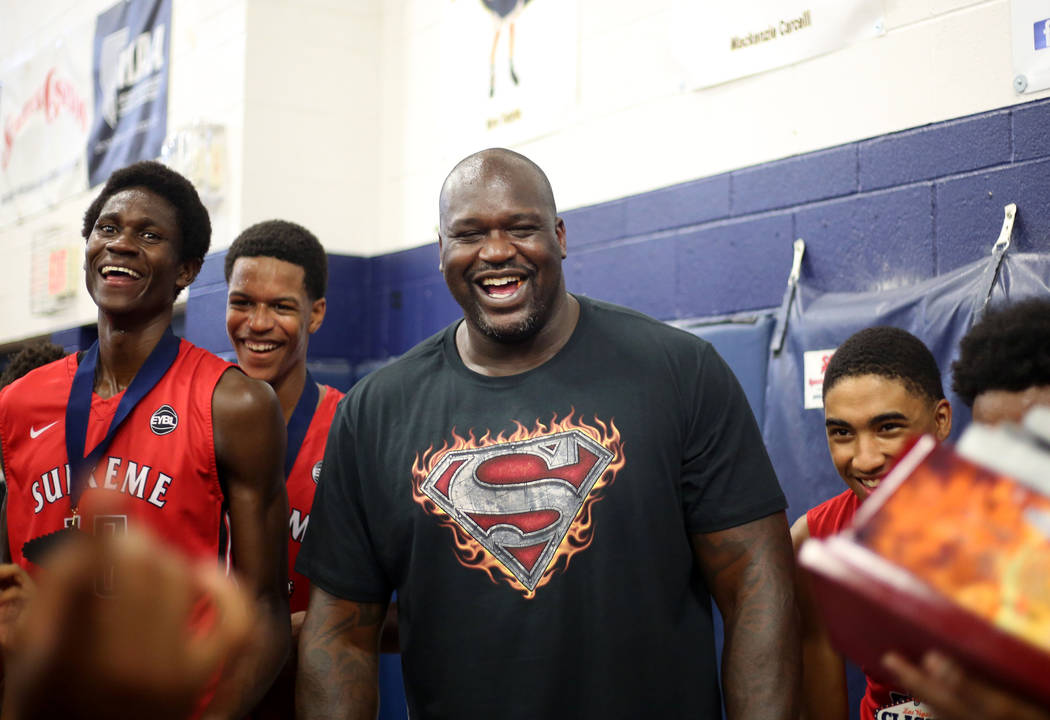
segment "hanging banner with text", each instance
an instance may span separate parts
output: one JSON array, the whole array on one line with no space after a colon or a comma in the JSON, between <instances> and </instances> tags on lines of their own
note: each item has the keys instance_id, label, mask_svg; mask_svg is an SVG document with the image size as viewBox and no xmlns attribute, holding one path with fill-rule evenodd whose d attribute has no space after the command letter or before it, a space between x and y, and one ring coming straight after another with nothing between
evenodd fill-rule
<instances>
[{"instance_id":1,"label":"hanging banner with text","mask_svg":"<svg viewBox=\"0 0 1050 720\"><path fill-rule=\"evenodd\" d=\"M81 32L73 32L31 57L0 70L0 226L11 224L53 205L63 199L87 188L87 176L84 159L84 145L88 134L91 110L90 45L90 25L85 25Z\"/></svg>"},{"instance_id":2,"label":"hanging banner with text","mask_svg":"<svg viewBox=\"0 0 1050 720\"><path fill-rule=\"evenodd\" d=\"M1050 3L1045 0L1012 0L1011 5L1012 35L1012 54L1014 74L1012 81L1015 91L1019 93L1031 93L1050 87Z\"/></svg>"},{"instance_id":3,"label":"hanging banner with text","mask_svg":"<svg viewBox=\"0 0 1050 720\"><path fill-rule=\"evenodd\" d=\"M884 32L884 0L736 0L732 2L706 2L702 0L672 0L671 34L674 53L685 68L690 88L706 87L792 64L837 50L857 41L878 36Z\"/></svg>"},{"instance_id":4,"label":"hanging banner with text","mask_svg":"<svg viewBox=\"0 0 1050 720\"><path fill-rule=\"evenodd\" d=\"M92 186L104 182L113 171L138 160L154 159L159 156L166 132L171 9L171 0L123 0L98 16L95 29L93 58L94 114L87 150L89 181Z\"/></svg>"}]
</instances>

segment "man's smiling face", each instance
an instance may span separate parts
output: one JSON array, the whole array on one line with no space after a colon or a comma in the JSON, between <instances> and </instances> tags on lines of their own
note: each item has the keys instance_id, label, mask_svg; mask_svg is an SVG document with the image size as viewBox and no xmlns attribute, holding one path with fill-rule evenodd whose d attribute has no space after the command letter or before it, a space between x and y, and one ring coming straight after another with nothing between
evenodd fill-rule
<instances>
[{"instance_id":1,"label":"man's smiling face","mask_svg":"<svg viewBox=\"0 0 1050 720\"><path fill-rule=\"evenodd\" d=\"M100 309L115 314L151 317L171 305L178 291L191 283L200 267L200 262L179 260L182 239L174 206L164 198L145 188L131 187L113 194L104 204L86 243L85 250L86 286L91 297Z\"/></svg>"},{"instance_id":2,"label":"man's smiling face","mask_svg":"<svg viewBox=\"0 0 1050 720\"><path fill-rule=\"evenodd\" d=\"M901 380L870 374L841 377L826 393L824 400L827 438L830 454L837 471L850 489L863 501L876 488L915 436L929 433L944 441L950 432L951 418L950 407L946 399L934 400L911 389Z\"/></svg>"},{"instance_id":3,"label":"man's smiling face","mask_svg":"<svg viewBox=\"0 0 1050 720\"><path fill-rule=\"evenodd\" d=\"M235 261L229 282L226 316L227 331L241 367L251 377L263 380L276 386L297 366L306 362L308 337L320 327L325 311L325 299L310 300L304 285L304 268L299 265L269 256L241 256Z\"/></svg>"},{"instance_id":4,"label":"man's smiling face","mask_svg":"<svg viewBox=\"0 0 1050 720\"><path fill-rule=\"evenodd\" d=\"M529 339L545 325L559 295L565 292L561 264L566 252L564 223L556 215L552 200L538 177L524 164L489 161L461 169L446 185L443 193L440 234L441 268L450 291L463 310L467 321L475 329L498 342L511 343Z\"/></svg>"}]
</instances>

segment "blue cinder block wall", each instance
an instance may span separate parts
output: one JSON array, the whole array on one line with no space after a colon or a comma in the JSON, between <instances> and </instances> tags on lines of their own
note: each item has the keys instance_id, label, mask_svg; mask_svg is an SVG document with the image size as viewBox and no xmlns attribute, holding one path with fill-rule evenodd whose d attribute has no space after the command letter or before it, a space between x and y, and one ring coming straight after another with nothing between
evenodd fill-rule
<instances>
[{"instance_id":1,"label":"blue cinder block wall","mask_svg":"<svg viewBox=\"0 0 1050 720\"><path fill-rule=\"evenodd\" d=\"M562 213L567 226L569 254L564 267L569 290L633 307L663 320L725 315L778 306L792 260L792 240L801 236L808 245L803 271L809 285L827 291L859 291L906 283L944 273L986 255L998 235L1005 203L1018 203L1013 240L1016 251L1050 252L1050 101L1044 100L924 126L771 162ZM335 359L345 362L351 380L405 350L460 315L439 274L437 245L433 244L370 258L331 255L328 320L311 343L311 362ZM209 256L187 303L185 335L217 353L230 350L223 323L225 288L222 272L223 252ZM67 345L74 338L68 331L60 339Z\"/></svg>"}]
</instances>

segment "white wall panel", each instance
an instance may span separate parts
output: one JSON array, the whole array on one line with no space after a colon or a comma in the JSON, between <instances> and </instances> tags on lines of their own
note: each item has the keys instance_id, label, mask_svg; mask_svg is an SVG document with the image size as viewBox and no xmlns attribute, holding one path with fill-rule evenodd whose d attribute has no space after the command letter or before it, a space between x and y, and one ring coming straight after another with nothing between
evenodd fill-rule
<instances>
[{"instance_id":1,"label":"white wall panel","mask_svg":"<svg viewBox=\"0 0 1050 720\"><path fill-rule=\"evenodd\" d=\"M704 90L684 93L666 37L670 1L581 0L579 15L580 61L580 104L573 122L559 131L515 147L537 160L552 176L562 208L585 205L859 139L1034 99L1039 95L1017 96L1011 86L1008 0L886 0L886 35L795 65ZM404 84L395 91L402 100L400 107L389 95L384 103L384 122L403 123L400 131L383 135L383 158L399 158L393 173L384 161L383 208L387 230L355 250L363 254L387 252L428 242L435 222L436 196L441 177L461 155L451 156L432 123L419 120L429 113L455 113L456 107L434 106L433 88L442 82L433 64L420 59L434 48L431 19L444 3L429 3L426 24L404 18L395 10L384 17L383 65L409 67L396 74ZM472 148L456 137L461 154L488 146L490 137L478 131ZM428 176L437 180L431 188L419 181Z\"/></svg>"},{"instance_id":2,"label":"white wall panel","mask_svg":"<svg viewBox=\"0 0 1050 720\"><path fill-rule=\"evenodd\" d=\"M372 256L433 241L439 184L454 162L497 138L477 122L475 85L487 82L487 63L458 77L448 53L452 43L491 43L491 35L464 33L463 18L482 22L479 0L174 0L169 130L197 121L219 122L228 128L229 194L215 214L214 249L226 247L239 229L254 221L281 215L308 225L332 251ZM576 0L577 104L562 126L516 146L548 170L562 209L590 204L817 149L1050 95L1017 95L1012 91L1008 0L886 0L886 34L823 57L705 90L683 92L683 74L669 47L670 0ZM60 223L76 231L88 194L14 227L0 229L0 238L10 278L0 285L0 326L0 343L67 327L94 318L85 296L63 316L28 318L28 251L35 230ZM0 64L15 62L113 3L109 0L0 0ZM560 0L531 0L531 8Z\"/></svg>"}]
</instances>

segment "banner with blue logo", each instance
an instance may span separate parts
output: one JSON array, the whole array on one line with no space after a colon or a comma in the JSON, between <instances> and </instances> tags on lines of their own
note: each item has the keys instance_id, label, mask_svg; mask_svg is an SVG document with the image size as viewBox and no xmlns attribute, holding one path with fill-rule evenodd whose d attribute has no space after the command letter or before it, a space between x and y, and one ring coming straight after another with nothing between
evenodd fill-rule
<instances>
[{"instance_id":1,"label":"banner with blue logo","mask_svg":"<svg viewBox=\"0 0 1050 720\"><path fill-rule=\"evenodd\" d=\"M91 187L104 182L113 171L136 161L156 158L159 154L167 131L167 103L169 75L171 13L172 0L123 0L97 16L94 38L93 59L94 115L87 145L89 180Z\"/></svg>"},{"instance_id":2,"label":"banner with blue logo","mask_svg":"<svg viewBox=\"0 0 1050 720\"><path fill-rule=\"evenodd\" d=\"M1036 21L1033 26L1034 32L1034 50L1042 50L1048 48L1048 39L1050 39L1050 18L1044 18Z\"/></svg>"},{"instance_id":3,"label":"banner with blue logo","mask_svg":"<svg viewBox=\"0 0 1050 720\"><path fill-rule=\"evenodd\" d=\"M1019 94L1036 92L1050 87L1050 3L1046 0L1010 0L1011 15L1013 74L1012 83L1015 92Z\"/></svg>"}]
</instances>

